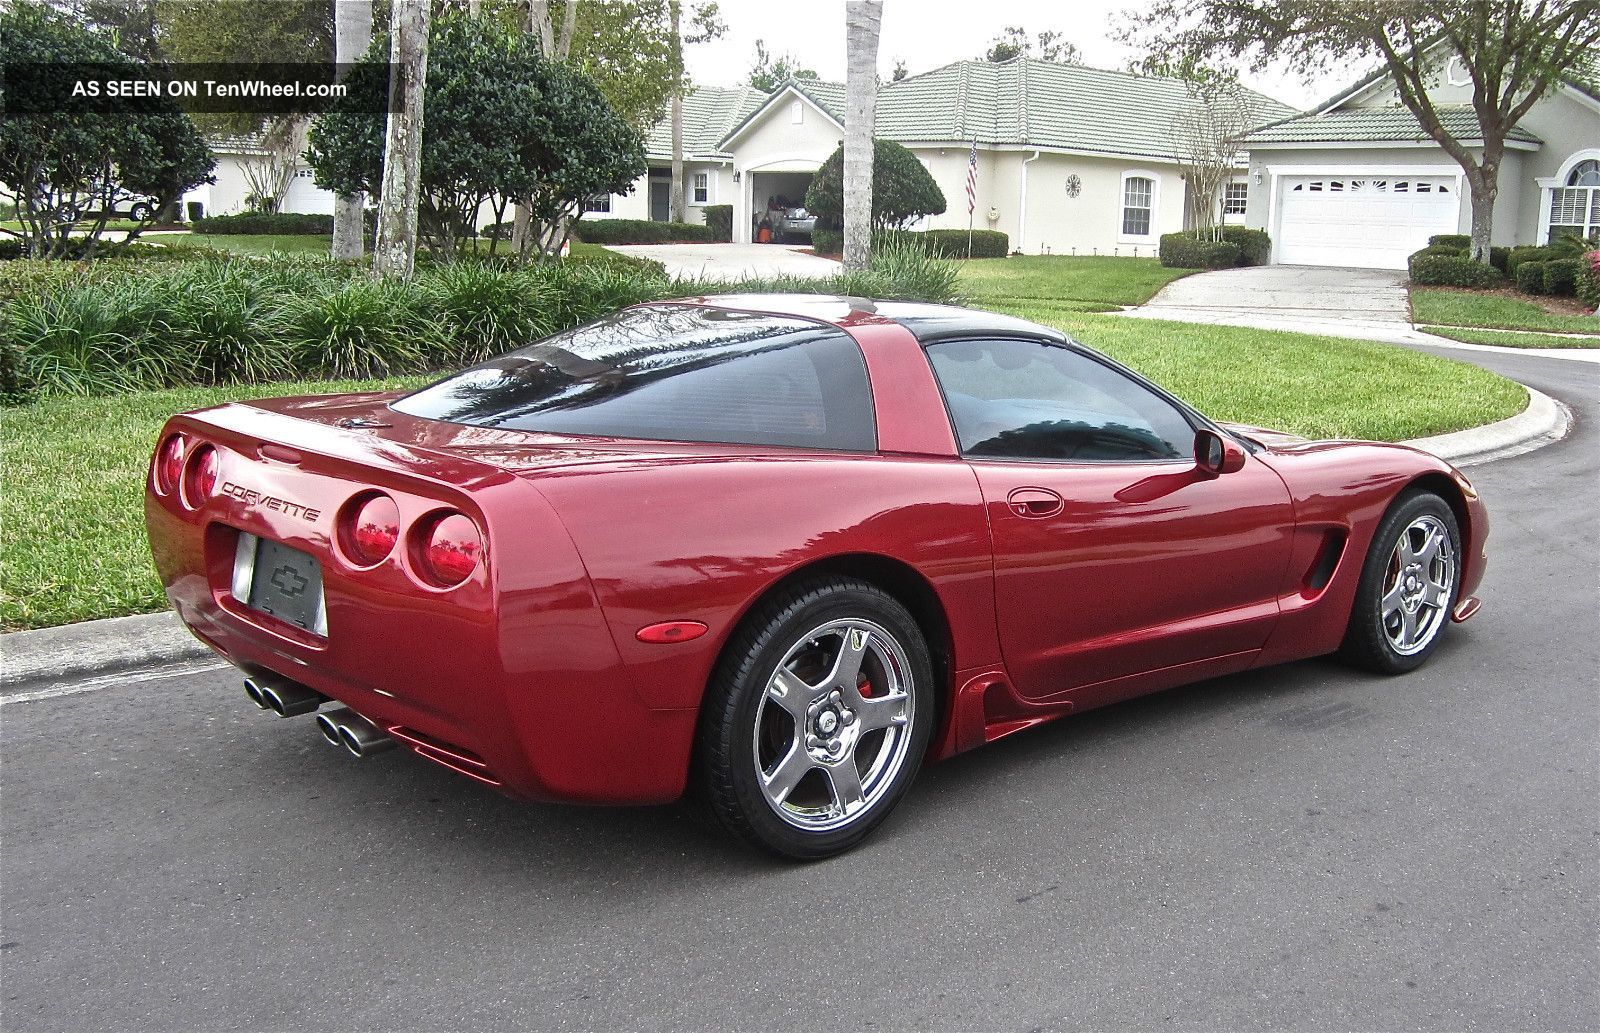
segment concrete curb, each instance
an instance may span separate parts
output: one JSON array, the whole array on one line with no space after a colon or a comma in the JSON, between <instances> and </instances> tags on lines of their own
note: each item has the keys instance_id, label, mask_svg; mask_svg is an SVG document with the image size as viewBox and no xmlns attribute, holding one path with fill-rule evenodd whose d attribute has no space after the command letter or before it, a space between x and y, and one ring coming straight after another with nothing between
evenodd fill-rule
<instances>
[{"instance_id":1,"label":"concrete curb","mask_svg":"<svg viewBox=\"0 0 1600 1033\"><path fill-rule=\"evenodd\" d=\"M213 652L193 637L171 611L92 621L41 630L0 635L0 702L54 696L44 687L76 679L108 679L119 674L145 673L164 668L193 668L202 661L215 659ZM1516 416L1483 427L1404 442L1462 467L1526 453L1564 437L1571 428L1571 414L1563 404L1530 388L1528 408Z\"/></svg>"}]
</instances>

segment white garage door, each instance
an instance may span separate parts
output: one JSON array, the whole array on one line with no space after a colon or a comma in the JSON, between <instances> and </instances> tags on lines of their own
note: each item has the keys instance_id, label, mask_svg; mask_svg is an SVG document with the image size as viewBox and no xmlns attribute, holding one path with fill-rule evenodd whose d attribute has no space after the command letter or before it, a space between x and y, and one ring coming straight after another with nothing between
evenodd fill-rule
<instances>
[{"instance_id":1,"label":"white garage door","mask_svg":"<svg viewBox=\"0 0 1600 1033\"><path fill-rule=\"evenodd\" d=\"M308 214L333 214L336 199L333 193L316 185L314 178L314 169L302 168L293 173L279 210L287 213Z\"/></svg>"},{"instance_id":2,"label":"white garage door","mask_svg":"<svg viewBox=\"0 0 1600 1033\"><path fill-rule=\"evenodd\" d=\"M1431 235L1457 232L1460 199L1454 177L1342 177L1335 173L1325 176L1284 177L1280 185L1277 262L1284 264L1403 269L1410 254L1425 246Z\"/></svg>"}]
</instances>

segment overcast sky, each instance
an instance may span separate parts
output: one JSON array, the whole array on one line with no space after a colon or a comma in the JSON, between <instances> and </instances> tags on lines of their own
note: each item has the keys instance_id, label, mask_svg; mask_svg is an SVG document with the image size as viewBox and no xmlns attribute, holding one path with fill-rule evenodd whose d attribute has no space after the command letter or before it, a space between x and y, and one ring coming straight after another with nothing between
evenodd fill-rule
<instances>
[{"instance_id":1,"label":"overcast sky","mask_svg":"<svg viewBox=\"0 0 1600 1033\"><path fill-rule=\"evenodd\" d=\"M880 73L887 80L898 58L903 60L913 75L956 60L980 56L990 40L1007 26L1020 25L1033 34L1043 30L1060 31L1082 50L1086 65L1120 69L1134 53L1112 40L1109 27L1121 11L1138 5L1137 0L885 0L879 56ZM845 72L844 0L718 0L728 31L721 39L690 47L686 59L693 80L707 85L732 86L743 82L754 60L755 40L762 39L770 51L791 53L825 79L843 81ZM1306 84L1287 70L1246 78L1246 85L1299 108L1325 98L1364 70L1352 69L1349 75Z\"/></svg>"}]
</instances>

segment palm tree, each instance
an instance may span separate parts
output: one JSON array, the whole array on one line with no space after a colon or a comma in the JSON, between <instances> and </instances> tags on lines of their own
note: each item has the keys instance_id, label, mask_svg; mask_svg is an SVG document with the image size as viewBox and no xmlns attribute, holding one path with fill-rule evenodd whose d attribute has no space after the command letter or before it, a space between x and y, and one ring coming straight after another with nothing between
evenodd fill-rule
<instances>
[{"instance_id":1,"label":"palm tree","mask_svg":"<svg viewBox=\"0 0 1600 1033\"><path fill-rule=\"evenodd\" d=\"M874 155L873 133L877 85L876 66L882 15L882 0L848 0L846 5L847 59L843 184L844 190L844 240L843 257L846 270L860 270L866 267L870 258L872 223L872 178Z\"/></svg>"},{"instance_id":2,"label":"palm tree","mask_svg":"<svg viewBox=\"0 0 1600 1033\"><path fill-rule=\"evenodd\" d=\"M373 268L375 275L408 278L414 269L421 184L421 151L431 5L429 0L393 0L391 19L391 61L394 75L399 76L400 104L392 104L387 123L383 176ZM397 84L391 79L391 99Z\"/></svg>"},{"instance_id":3,"label":"palm tree","mask_svg":"<svg viewBox=\"0 0 1600 1033\"><path fill-rule=\"evenodd\" d=\"M372 0L335 0L336 61L342 65L350 65L360 60L371 42L373 21ZM332 256L336 259L359 259L363 251L364 235L363 216L365 193L340 195L335 202L332 247Z\"/></svg>"}]
</instances>

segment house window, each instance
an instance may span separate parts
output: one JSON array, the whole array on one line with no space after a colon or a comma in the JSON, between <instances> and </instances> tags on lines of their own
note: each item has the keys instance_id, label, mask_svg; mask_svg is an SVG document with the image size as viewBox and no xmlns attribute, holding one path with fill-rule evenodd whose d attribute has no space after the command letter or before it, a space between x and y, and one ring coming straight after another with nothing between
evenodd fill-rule
<instances>
[{"instance_id":1,"label":"house window","mask_svg":"<svg viewBox=\"0 0 1600 1033\"><path fill-rule=\"evenodd\" d=\"M584 211L594 213L611 213L611 194L598 194L590 197L585 201Z\"/></svg>"},{"instance_id":2,"label":"house window","mask_svg":"<svg viewBox=\"0 0 1600 1033\"><path fill-rule=\"evenodd\" d=\"M796 125L803 124L804 120L804 107L802 101L796 100L791 103L791 123Z\"/></svg>"},{"instance_id":3,"label":"house window","mask_svg":"<svg viewBox=\"0 0 1600 1033\"><path fill-rule=\"evenodd\" d=\"M709 202L709 177L708 173L701 172L694 174L692 179L693 203L702 205Z\"/></svg>"},{"instance_id":4,"label":"house window","mask_svg":"<svg viewBox=\"0 0 1600 1033\"><path fill-rule=\"evenodd\" d=\"M1225 185L1222 212L1223 216L1242 216L1247 212L1248 184L1244 182L1231 182Z\"/></svg>"},{"instance_id":5,"label":"house window","mask_svg":"<svg viewBox=\"0 0 1600 1033\"><path fill-rule=\"evenodd\" d=\"M1549 215L1550 226L1548 240L1552 242L1562 235L1575 235L1586 239L1600 237L1600 160L1589 159L1576 164L1567 177L1564 185L1552 188Z\"/></svg>"},{"instance_id":6,"label":"house window","mask_svg":"<svg viewBox=\"0 0 1600 1033\"><path fill-rule=\"evenodd\" d=\"M1125 174L1123 181L1123 206L1121 232L1123 237L1149 237L1152 233L1152 224L1155 188L1153 179L1141 175Z\"/></svg>"}]
</instances>

